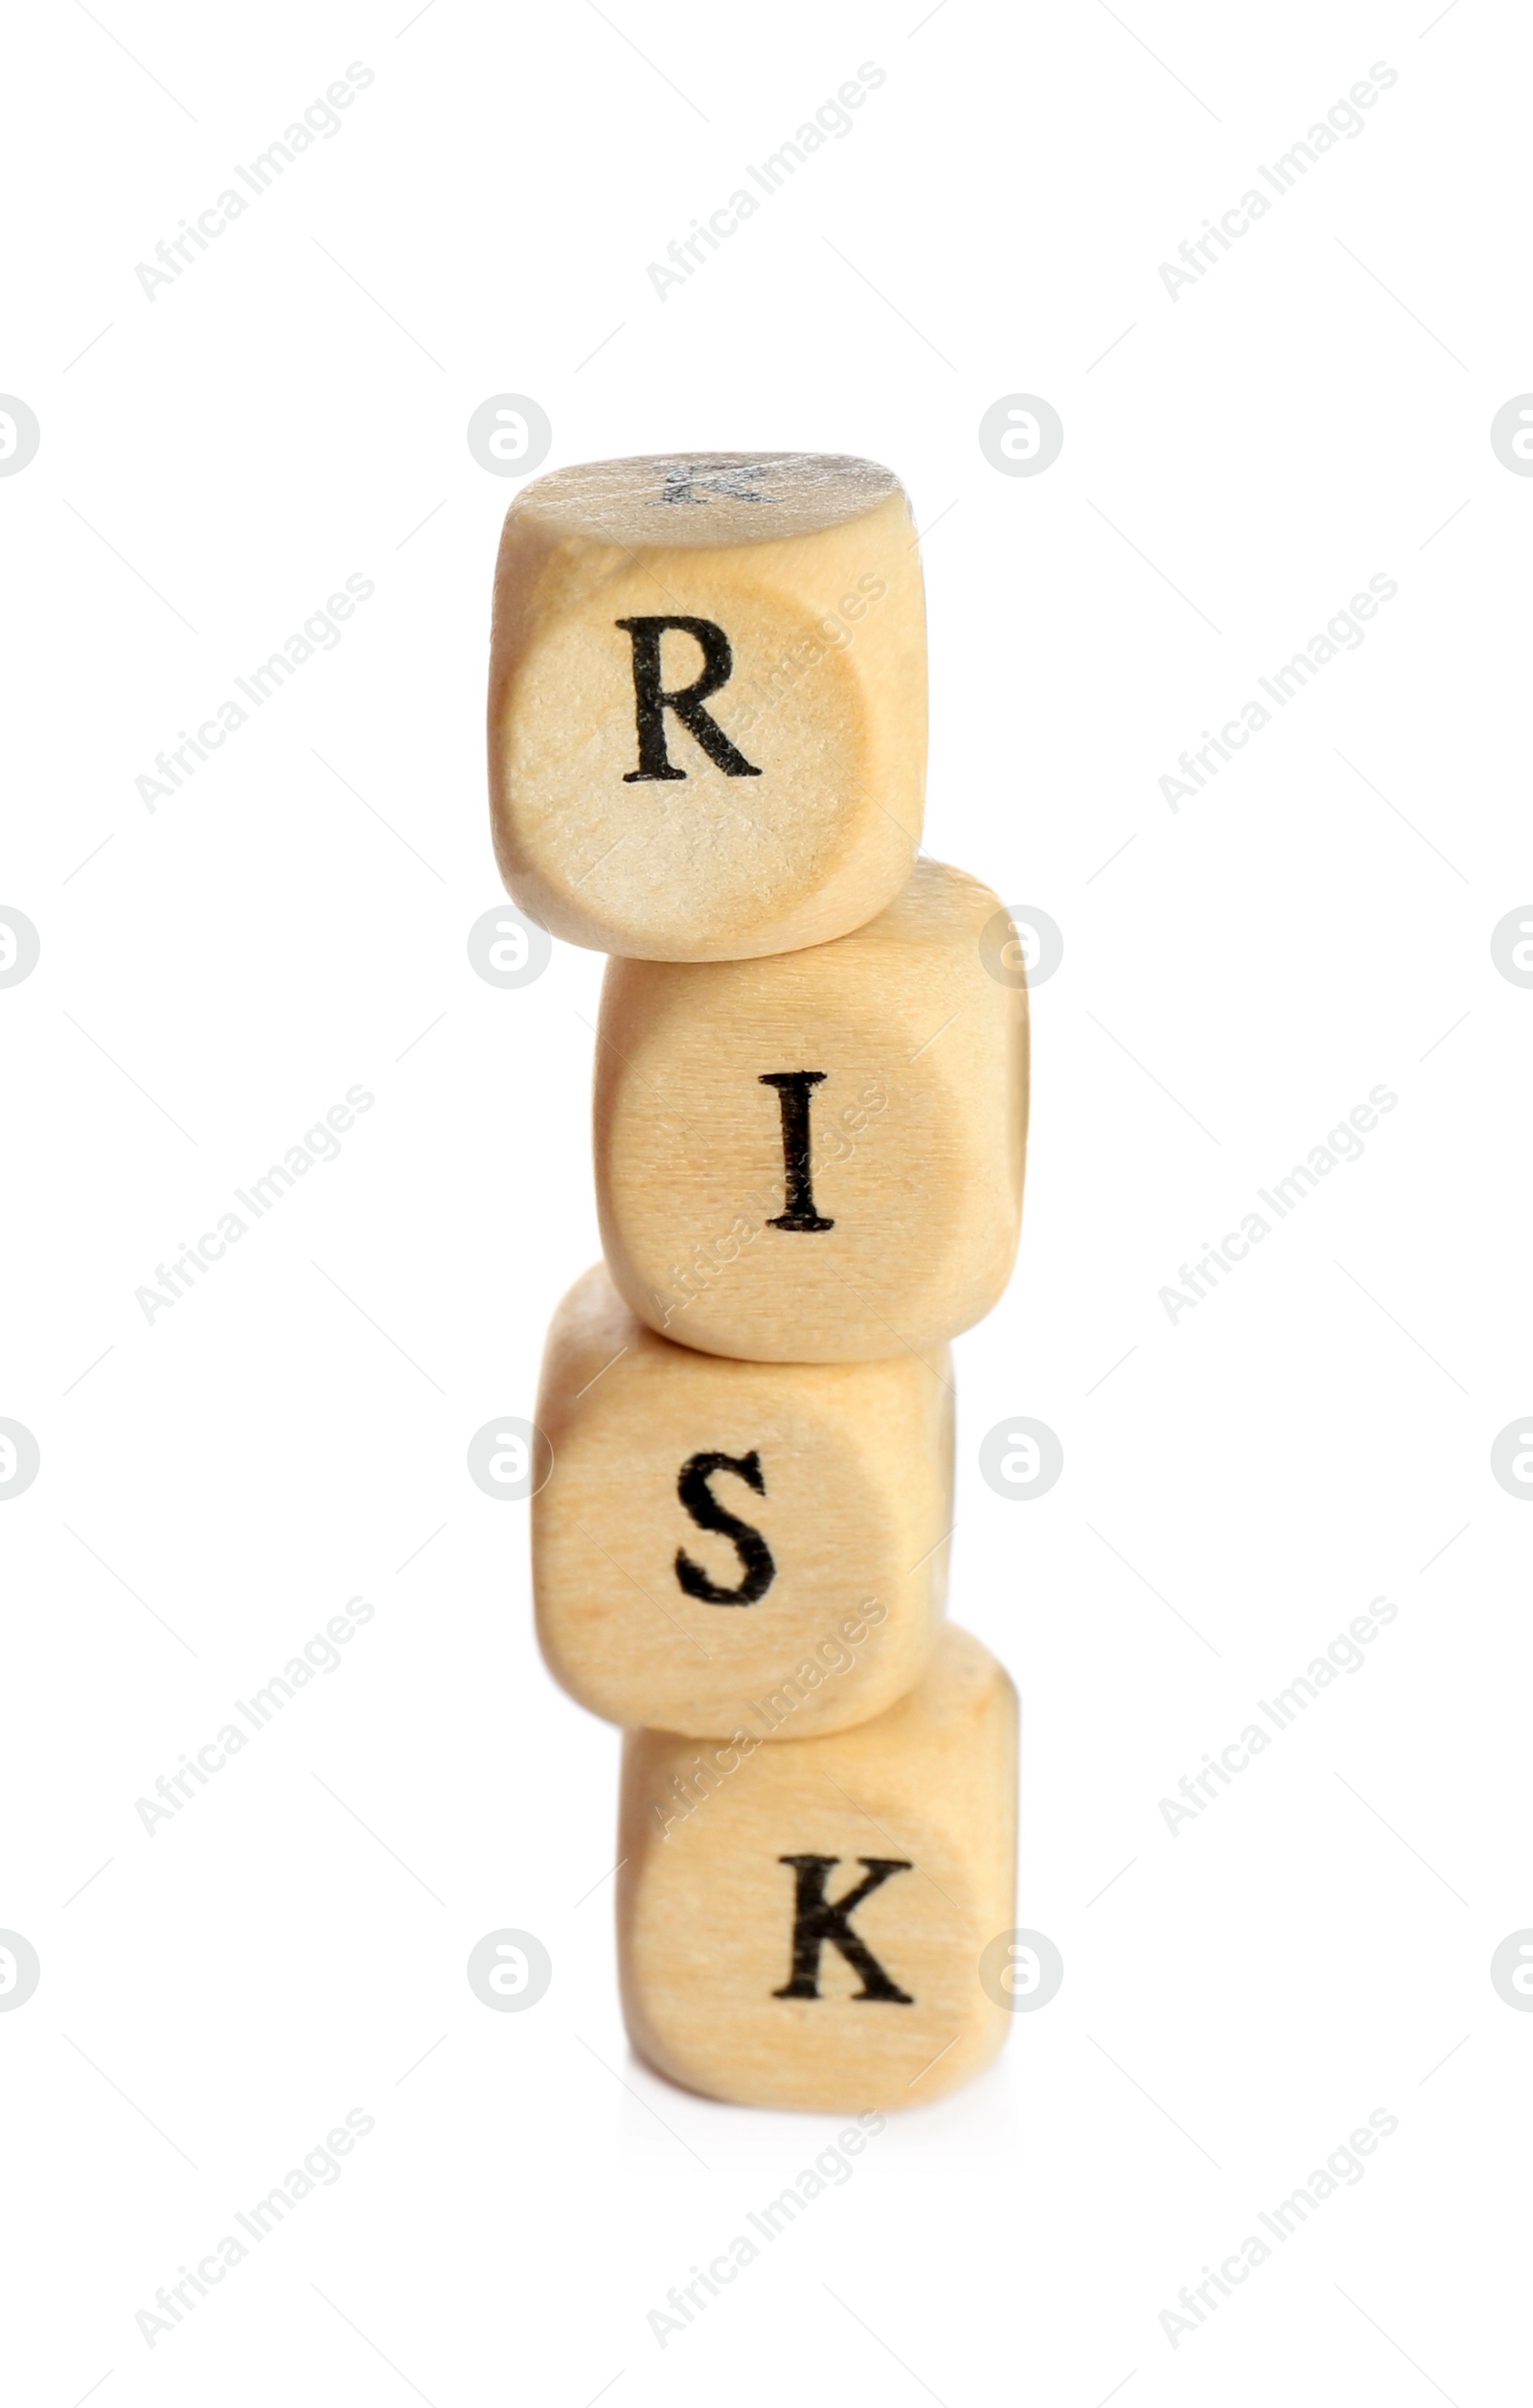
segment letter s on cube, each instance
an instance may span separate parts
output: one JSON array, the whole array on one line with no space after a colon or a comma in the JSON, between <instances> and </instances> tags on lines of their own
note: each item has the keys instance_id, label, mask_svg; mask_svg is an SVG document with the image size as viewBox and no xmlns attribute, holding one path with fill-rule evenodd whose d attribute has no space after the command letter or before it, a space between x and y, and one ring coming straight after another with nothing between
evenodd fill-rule
<instances>
[{"instance_id":1,"label":"letter s on cube","mask_svg":"<svg viewBox=\"0 0 1533 2408\"><path fill-rule=\"evenodd\" d=\"M492 822L500 872L518 906L552 933L585 947L649 960L707 961L774 954L834 939L876 916L909 877L920 840L925 785L927 665L923 585L908 500L892 472L863 459L803 454L711 454L600 462L567 468L529 483L507 513L495 580L489 722ZM820 621L858 585L880 598L844 649L805 648Z\"/></svg>"},{"instance_id":2,"label":"letter s on cube","mask_svg":"<svg viewBox=\"0 0 1533 2408\"><path fill-rule=\"evenodd\" d=\"M952 1489L952 1394L946 1348L928 1365L910 1354L849 1365L747 1363L706 1355L654 1334L620 1299L604 1266L596 1266L565 1296L549 1331L536 1417L552 1449L553 1471L531 1503L534 1588L540 1648L557 1681L588 1709L625 1726L652 1725L699 1740L724 1732L765 1740L831 1731L881 1713L918 1683L932 1658L944 1605ZM873 1594L887 1609L876 1632L856 1621L861 1640L837 1677L808 1686L797 1675Z\"/></svg>"}]
</instances>

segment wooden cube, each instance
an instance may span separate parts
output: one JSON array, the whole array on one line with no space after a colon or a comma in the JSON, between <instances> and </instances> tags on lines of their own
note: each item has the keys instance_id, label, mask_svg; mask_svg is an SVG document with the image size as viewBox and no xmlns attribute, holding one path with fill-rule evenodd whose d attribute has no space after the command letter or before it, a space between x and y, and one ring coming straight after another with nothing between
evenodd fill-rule
<instances>
[{"instance_id":1,"label":"wooden cube","mask_svg":"<svg viewBox=\"0 0 1533 2408\"><path fill-rule=\"evenodd\" d=\"M933 1370L911 1355L858 1365L773 1365L712 1359L656 1336L626 1307L600 1265L580 1280L559 1309L547 1341L537 1422L552 1445L554 1470L533 1503L534 1583L540 1645L555 1678L586 1708L616 1722L694 1734L803 1735L838 1730L880 1713L919 1683L932 1656L943 1610L952 1495L952 1393L947 1358Z\"/></svg>"},{"instance_id":2,"label":"wooden cube","mask_svg":"<svg viewBox=\"0 0 1533 2408\"><path fill-rule=\"evenodd\" d=\"M934 1365L944 1342L992 1308L1009 1276L1019 1231L1027 1098L1027 1001L1002 958L1009 920L994 893L962 872L925 860L896 900L870 925L824 946L767 959L689 966L613 960L606 976L596 1058L595 1134L599 1212L606 1256L625 1299L651 1325L702 1351L769 1362L866 1360L912 1350Z\"/></svg>"},{"instance_id":3,"label":"wooden cube","mask_svg":"<svg viewBox=\"0 0 1533 2408\"><path fill-rule=\"evenodd\" d=\"M881 2110L932 2098L968 2078L1000 2048L1010 2015L981 1982L981 1952L1014 1927L1018 1709L1008 1677L976 1639L946 1624L928 1675L914 1692L877 1719L829 1736L754 1745L694 1742L661 1731L631 1731L624 1746L617 1904L620 1967L626 2016L632 2044L657 2070L692 2090L739 2103L834 2112Z\"/></svg>"},{"instance_id":4,"label":"wooden cube","mask_svg":"<svg viewBox=\"0 0 1533 2408\"><path fill-rule=\"evenodd\" d=\"M492 830L501 874L519 906L558 936L612 953L688 962L771 954L830 940L874 917L908 878L920 838L925 776L927 669L923 591L915 532L904 492L890 471L860 459L790 453L626 459L570 467L528 484L507 514L495 581L489 727Z\"/></svg>"}]
</instances>

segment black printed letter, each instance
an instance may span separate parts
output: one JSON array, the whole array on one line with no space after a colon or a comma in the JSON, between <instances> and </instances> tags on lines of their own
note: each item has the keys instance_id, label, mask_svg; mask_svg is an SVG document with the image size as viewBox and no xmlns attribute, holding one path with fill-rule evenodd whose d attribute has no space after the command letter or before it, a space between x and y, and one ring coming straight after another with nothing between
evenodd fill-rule
<instances>
[{"instance_id":1,"label":"black printed letter","mask_svg":"<svg viewBox=\"0 0 1533 2408\"><path fill-rule=\"evenodd\" d=\"M707 495L713 493L747 503L781 506L778 497L756 491L751 479L755 471L746 465L724 465L706 474L685 462L665 463L665 482L661 493L646 506L654 507L681 505L704 506Z\"/></svg>"},{"instance_id":2,"label":"black printed letter","mask_svg":"<svg viewBox=\"0 0 1533 2408\"><path fill-rule=\"evenodd\" d=\"M817 1214L812 1192L810 1140L810 1089L827 1076L822 1070L760 1074L760 1083L773 1085L779 1091L787 1192L787 1210L766 1223L789 1231L817 1232L831 1229L835 1223Z\"/></svg>"},{"instance_id":3,"label":"black printed letter","mask_svg":"<svg viewBox=\"0 0 1533 2408\"><path fill-rule=\"evenodd\" d=\"M755 776L764 773L744 758L703 706L703 701L728 680L733 667L732 650L723 630L712 621L691 616L635 616L614 622L630 633L639 756L639 768L625 774L624 783L683 779L687 772L669 762L663 714L670 708L719 768L731 777ZM703 654L704 668L691 685L668 691L661 684L661 637L671 628L693 636Z\"/></svg>"},{"instance_id":4,"label":"black printed letter","mask_svg":"<svg viewBox=\"0 0 1533 2408\"><path fill-rule=\"evenodd\" d=\"M741 1558L742 1579L735 1588L721 1588L681 1549L677 1550L675 1567L678 1583L687 1594L719 1606L750 1606L765 1594L775 1576L775 1563L762 1533L728 1512L713 1496L708 1484L711 1475L725 1470L740 1476L759 1496L766 1493L758 1452L738 1458L720 1452L698 1453L691 1457L678 1475L677 1490L681 1502L699 1529L722 1533L732 1540Z\"/></svg>"},{"instance_id":5,"label":"black printed letter","mask_svg":"<svg viewBox=\"0 0 1533 2408\"><path fill-rule=\"evenodd\" d=\"M817 1978L822 1946L829 1940L859 1976L863 1986L853 1999L910 2004L915 2001L893 1982L848 1921L851 1912L896 1872L913 1869L907 1860L858 1859L868 1869L863 1881L834 1903L825 1898L826 1875L841 1860L818 1854L782 1856L778 1861L795 1869L796 1884L791 1975L788 1984L771 1994L777 1998L819 1999Z\"/></svg>"}]
</instances>

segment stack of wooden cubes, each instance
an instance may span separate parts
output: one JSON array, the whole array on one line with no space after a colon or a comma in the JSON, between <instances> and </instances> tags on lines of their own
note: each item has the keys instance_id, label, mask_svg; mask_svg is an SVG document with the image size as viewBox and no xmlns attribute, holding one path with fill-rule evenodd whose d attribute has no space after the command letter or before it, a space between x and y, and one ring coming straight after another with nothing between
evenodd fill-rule
<instances>
[{"instance_id":1,"label":"stack of wooden cubes","mask_svg":"<svg viewBox=\"0 0 1533 2408\"><path fill-rule=\"evenodd\" d=\"M550 1329L538 1413L554 1466L533 1507L538 1637L554 1676L586 1708L625 1727L617 1907L624 2004L632 2043L652 2067L698 2093L742 2103L856 2112L921 2102L969 2077L999 2046L1009 2018L979 1960L1014 1924L1018 1717L1011 1683L980 1642L944 1619L952 1505L952 1338L994 1306L1010 1273L1019 1230L1026 1121L1027 997L995 964L1008 925L996 895L961 871L920 858L927 708L924 602L916 534L899 480L873 463L840 456L743 454L608 461L561 470L526 487L508 514L496 574L490 715L492 823L501 875L523 912L558 936L608 953L595 1066L595 1161L605 1261L576 1283Z\"/></svg>"}]
</instances>

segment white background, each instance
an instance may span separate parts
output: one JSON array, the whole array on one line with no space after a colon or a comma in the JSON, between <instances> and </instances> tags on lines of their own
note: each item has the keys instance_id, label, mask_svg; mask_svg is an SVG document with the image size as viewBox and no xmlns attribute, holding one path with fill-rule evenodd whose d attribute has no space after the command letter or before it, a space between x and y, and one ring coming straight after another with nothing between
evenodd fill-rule
<instances>
[{"instance_id":1,"label":"white background","mask_svg":"<svg viewBox=\"0 0 1533 2408\"><path fill-rule=\"evenodd\" d=\"M9 2390L27 2402L763 2400L1503 2401L1523 2349L1529 2022L1492 1989L1491 1950L1530 1921L1525 1516L1490 1476L1490 1443L1528 1404L1526 992L1493 967L1490 929L1532 893L1526 764L1529 485L1492 455L1492 414L1533 382L1525 254L1528 19L1511 5L1102 6L635 6L220 9L62 1L14 21L4 116L7 389L36 411L42 447L1 490L7 903L38 926L40 966L0 996L10 1215L0 1410L36 1433L42 1472L4 1511L3 1923L38 1949L41 1985L0 2028ZM510 485L469 455L469 411L499 391L533 395L554 424L549 464L652 449L803 447L871 454L906 479L927 541L933 718L927 847L1061 924L1064 964L1039 992L1028 1224L1009 1296L962 1343L953 1612L1005 1659L1024 1700L1020 1919L1059 1944L1065 1984L968 2093L896 2120L835 2190L662 2353L645 2319L839 2127L712 2106L666 2087L627 2053L608 1919L618 1739L555 1690L530 1633L524 1511L470 1485L464 1449L489 1417L531 1410L545 1321L597 1249L585 1109L600 960L566 948L520 992L476 977L464 940L495 899L480 736L491 564ZM357 1592L378 1609L344 1659L150 1840L133 1805ZM377 589L328 651L152 814L134 781L354 572ZM1174 1838L1157 1805L1381 1593L1400 1610L1351 1675ZM356 1082L377 1098L342 1147L152 1326L133 1295ZM354 2106L377 2127L321 2190L151 2351L133 2320ZM152 301L133 272L356 58L375 72L341 126ZM1296 701L1177 814L1157 782L1378 573L1400 592ZM721 253L662 302L645 271L868 59L887 80ZM1400 2128L1273 2259L1174 2349L1158 2318L1378 2107ZM1173 1323L1157 1295L1379 1084L1398 1108L1214 1293ZM1380 60L1399 80L1233 250L1174 300L1156 271ZM539 1935L556 1971L536 2011L487 2013L464 1979L471 1943L502 1924ZM1005 1502L977 1478L980 1437L1019 1412L1059 1431L1066 1469L1046 1499ZM982 411L1013 391L1047 397L1066 435L1046 474L1002 477L977 447Z\"/></svg>"}]
</instances>

